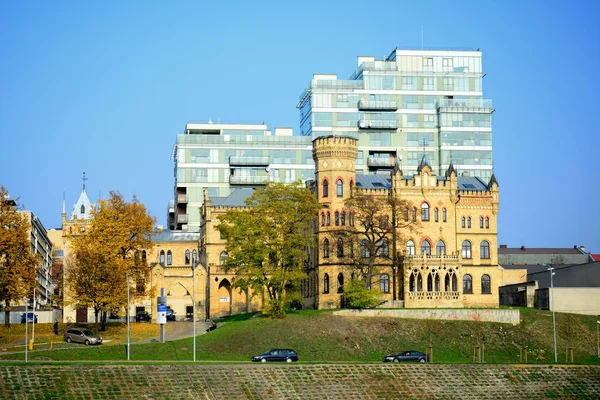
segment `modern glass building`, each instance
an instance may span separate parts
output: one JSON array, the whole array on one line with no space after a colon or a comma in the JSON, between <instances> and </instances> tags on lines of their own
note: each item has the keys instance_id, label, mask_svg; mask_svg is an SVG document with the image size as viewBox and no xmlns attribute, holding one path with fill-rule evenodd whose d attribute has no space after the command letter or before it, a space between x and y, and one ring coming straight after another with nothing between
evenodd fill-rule
<instances>
[{"instance_id":1,"label":"modern glass building","mask_svg":"<svg viewBox=\"0 0 600 400\"><path fill-rule=\"evenodd\" d=\"M229 124L209 123L188 123L183 134L177 135L177 141L173 148L172 155L175 165L175 198L169 203L168 219L169 229L195 232L199 231L200 223L199 209L203 202L203 189L207 189L210 197L227 197L237 188L262 186L269 182L291 183L299 179L303 181L314 179L314 163L312 159L312 138L308 137L293 136L293 128L275 128L273 132L263 124Z\"/></svg>"},{"instance_id":2,"label":"modern glass building","mask_svg":"<svg viewBox=\"0 0 600 400\"><path fill-rule=\"evenodd\" d=\"M297 107L300 111L300 134L313 138L324 136L350 136L358 139L357 173L368 174L389 173L397 160L406 176L415 173L424 154L436 174L443 175L451 162L459 174L480 177L487 181L492 176L492 129L491 124L492 102L483 98L482 82L483 78L481 52L477 50L405 50L397 48L382 61L369 56L358 56L358 68L345 80L339 80L335 74L314 74L308 88L302 93Z\"/></svg>"}]
</instances>

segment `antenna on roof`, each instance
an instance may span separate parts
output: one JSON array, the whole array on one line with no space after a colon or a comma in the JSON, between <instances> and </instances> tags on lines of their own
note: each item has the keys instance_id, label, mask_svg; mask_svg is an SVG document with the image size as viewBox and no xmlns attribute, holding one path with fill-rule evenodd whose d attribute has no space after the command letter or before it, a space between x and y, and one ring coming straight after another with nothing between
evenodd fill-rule
<instances>
[{"instance_id":1,"label":"antenna on roof","mask_svg":"<svg viewBox=\"0 0 600 400\"><path fill-rule=\"evenodd\" d=\"M83 191L85 191L85 181L89 179L85 177L85 172L83 172L83 178L82 176L83 186Z\"/></svg>"}]
</instances>

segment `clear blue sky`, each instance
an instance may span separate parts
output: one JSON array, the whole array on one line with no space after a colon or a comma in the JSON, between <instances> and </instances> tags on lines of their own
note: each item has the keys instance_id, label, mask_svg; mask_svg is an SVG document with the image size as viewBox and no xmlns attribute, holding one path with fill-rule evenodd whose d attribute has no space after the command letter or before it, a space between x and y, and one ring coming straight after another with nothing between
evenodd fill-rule
<instances>
[{"instance_id":1,"label":"clear blue sky","mask_svg":"<svg viewBox=\"0 0 600 400\"><path fill-rule=\"evenodd\" d=\"M69 213L81 190L82 171L88 176L87 190L93 203L117 189L128 199L135 193L160 223L165 225L168 201L173 198L173 163L170 159L172 146L188 121L265 122L269 127L290 126L298 131L297 99L314 73L335 73L344 78L353 73L358 55L371 55L381 58L396 47L420 46L422 26L425 47L476 47L483 51L484 97L494 100L493 129L495 170L500 186L499 242L514 247L572 247L575 243L600 254L600 212L595 205L599 202L600 177L598 119L600 80L600 31L598 1L510 1L308 1L277 1L210 2L120 1L87 2L73 1L0 1L0 182L28 209L38 215L47 229L59 227L64 192Z\"/></svg>"}]
</instances>

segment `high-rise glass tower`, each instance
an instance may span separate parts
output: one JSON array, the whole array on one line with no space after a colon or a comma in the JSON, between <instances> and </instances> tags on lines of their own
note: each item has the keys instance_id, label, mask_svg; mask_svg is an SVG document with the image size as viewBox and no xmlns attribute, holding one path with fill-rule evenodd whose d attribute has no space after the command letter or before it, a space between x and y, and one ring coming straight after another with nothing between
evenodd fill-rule
<instances>
[{"instance_id":1,"label":"high-rise glass tower","mask_svg":"<svg viewBox=\"0 0 600 400\"><path fill-rule=\"evenodd\" d=\"M369 56L358 56L358 68L345 81L332 74L314 74L308 88L302 93L297 107L300 111L300 134L314 138L322 136L350 136L358 139L358 159L356 165L358 173L369 174L388 173L397 162L406 174L415 173L424 155L436 174L443 175L451 162L459 174L480 177L487 181L492 176L492 129L491 124L492 102L483 98L482 80L485 75L482 70L481 54L480 50L405 50L396 48L382 61Z\"/></svg>"}]
</instances>

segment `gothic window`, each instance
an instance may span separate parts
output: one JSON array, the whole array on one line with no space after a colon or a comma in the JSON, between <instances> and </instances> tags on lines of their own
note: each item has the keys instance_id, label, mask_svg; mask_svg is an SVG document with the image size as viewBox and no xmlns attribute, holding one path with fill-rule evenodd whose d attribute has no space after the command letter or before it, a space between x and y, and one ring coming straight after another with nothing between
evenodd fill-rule
<instances>
[{"instance_id":1,"label":"gothic window","mask_svg":"<svg viewBox=\"0 0 600 400\"><path fill-rule=\"evenodd\" d=\"M168 250L167 255L167 265L172 265L172 254L170 250Z\"/></svg>"},{"instance_id":2,"label":"gothic window","mask_svg":"<svg viewBox=\"0 0 600 400\"><path fill-rule=\"evenodd\" d=\"M164 250L161 250L160 255L160 264L164 266L165 262L165 254Z\"/></svg>"},{"instance_id":3,"label":"gothic window","mask_svg":"<svg viewBox=\"0 0 600 400\"><path fill-rule=\"evenodd\" d=\"M196 265L197 261L197 254L196 250L193 250L192 253L192 264L195 265Z\"/></svg>"},{"instance_id":4,"label":"gothic window","mask_svg":"<svg viewBox=\"0 0 600 400\"><path fill-rule=\"evenodd\" d=\"M351 179L349 187L350 191L350 197L352 197L353 193L353 189L354 183Z\"/></svg>"},{"instance_id":5,"label":"gothic window","mask_svg":"<svg viewBox=\"0 0 600 400\"><path fill-rule=\"evenodd\" d=\"M142 262L145 266L146 263L147 257L146 251L144 249L142 252Z\"/></svg>"},{"instance_id":6,"label":"gothic window","mask_svg":"<svg viewBox=\"0 0 600 400\"><path fill-rule=\"evenodd\" d=\"M408 208L404 208L403 211L403 216L405 221L408 221L409 219L409 212Z\"/></svg>"},{"instance_id":7,"label":"gothic window","mask_svg":"<svg viewBox=\"0 0 600 400\"><path fill-rule=\"evenodd\" d=\"M431 245L428 240L423 240L423 242L421 244L421 255L427 255L427 256L431 255Z\"/></svg>"},{"instance_id":8,"label":"gothic window","mask_svg":"<svg viewBox=\"0 0 600 400\"><path fill-rule=\"evenodd\" d=\"M339 213L337 210L335 213L335 226L339 226L339 221L340 223L339 217Z\"/></svg>"},{"instance_id":9,"label":"gothic window","mask_svg":"<svg viewBox=\"0 0 600 400\"><path fill-rule=\"evenodd\" d=\"M463 293L466 294L471 294L473 293L472 288L472 279L470 275L469 274L465 274L463 278Z\"/></svg>"},{"instance_id":10,"label":"gothic window","mask_svg":"<svg viewBox=\"0 0 600 400\"><path fill-rule=\"evenodd\" d=\"M447 221L447 215L446 208L443 208L442 211L442 221L445 222Z\"/></svg>"},{"instance_id":11,"label":"gothic window","mask_svg":"<svg viewBox=\"0 0 600 400\"><path fill-rule=\"evenodd\" d=\"M417 292L422 292L423 290L423 286L422 277L420 273L418 273L417 278Z\"/></svg>"},{"instance_id":12,"label":"gothic window","mask_svg":"<svg viewBox=\"0 0 600 400\"><path fill-rule=\"evenodd\" d=\"M436 270L432 270L428 275L427 282L427 291L434 291L439 292L440 290L440 280L439 275Z\"/></svg>"},{"instance_id":13,"label":"gothic window","mask_svg":"<svg viewBox=\"0 0 600 400\"><path fill-rule=\"evenodd\" d=\"M326 219L326 225L329 226L330 224L330 212L327 212Z\"/></svg>"},{"instance_id":14,"label":"gothic window","mask_svg":"<svg viewBox=\"0 0 600 400\"><path fill-rule=\"evenodd\" d=\"M439 256L446 255L446 251L445 244L442 240L439 240L436 245L436 256Z\"/></svg>"},{"instance_id":15,"label":"gothic window","mask_svg":"<svg viewBox=\"0 0 600 400\"><path fill-rule=\"evenodd\" d=\"M406 251L408 255L415 255L415 244L412 240L408 240L406 246Z\"/></svg>"},{"instance_id":16,"label":"gothic window","mask_svg":"<svg viewBox=\"0 0 600 400\"><path fill-rule=\"evenodd\" d=\"M429 211L429 206L427 203L423 203L421 206L421 220L424 221L428 221L430 220Z\"/></svg>"},{"instance_id":17,"label":"gothic window","mask_svg":"<svg viewBox=\"0 0 600 400\"><path fill-rule=\"evenodd\" d=\"M389 244L387 240L385 239L384 239L379 249L379 257L383 258L387 258L389 255Z\"/></svg>"},{"instance_id":18,"label":"gothic window","mask_svg":"<svg viewBox=\"0 0 600 400\"><path fill-rule=\"evenodd\" d=\"M370 253L368 245L368 241L366 239L362 239L360 247L361 247L360 252L361 250L361 257L367 258L370 257Z\"/></svg>"},{"instance_id":19,"label":"gothic window","mask_svg":"<svg viewBox=\"0 0 600 400\"><path fill-rule=\"evenodd\" d=\"M337 281L337 285L338 293L342 293L343 292L344 282L344 277L342 273L339 273L338 276Z\"/></svg>"},{"instance_id":20,"label":"gothic window","mask_svg":"<svg viewBox=\"0 0 600 400\"><path fill-rule=\"evenodd\" d=\"M85 206L83 205L81 205L81 214L85 214Z\"/></svg>"},{"instance_id":21,"label":"gothic window","mask_svg":"<svg viewBox=\"0 0 600 400\"><path fill-rule=\"evenodd\" d=\"M464 228L465 228L466 224L466 220L464 216L461 219L461 227Z\"/></svg>"},{"instance_id":22,"label":"gothic window","mask_svg":"<svg viewBox=\"0 0 600 400\"><path fill-rule=\"evenodd\" d=\"M485 228L488 229L489 229L489 219L487 216L485 219Z\"/></svg>"},{"instance_id":23,"label":"gothic window","mask_svg":"<svg viewBox=\"0 0 600 400\"><path fill-rule=\"evenodd\" d=\"M485 259L489 259L490 257L490 249L489 242L485 241L482 241L480 247L480 258Z\"/></svg>"},{"instance_id":24,"label":"gothic window","mask_svg":"<svg viewBox=\"0 0 600 400\"><path fill-rule=\"evenodd\" d=\"M415 222L417 221L417 211L416 207L413 207L412 212L412 221Z\"/></svg>"},{"instance_id":25,"label":"gothic window","mask_svg":"<svg viewBox=\"0 0 600 400\"><path fill-rule=\"evenodd\" d=\"M326 178L323 182L323 197L328 197L328 181Z\"/></svg>"},{"instance_id":26,"label":"gothic window","mask_svg":"<svg viewBox=\"0 0 600 400\"><path fill-rule=\"evenodd\" d=\"M380 288L381 292L385 293L389 293L390 289L389 288L389 276L385 273L381 275L380 280Z\"/></svg>"},{"instance_id":27,"label":"gothic window","mask_svg":"<svg viewBox=\"0 0 600 400\"><path fill-rule=\"evenodd\" d=\"M480 217L480 228L483 228L484 226L484 222L483 217Z\"/></svg>"},{"instance_id":28,"label":"gothic window","mask_svg":"<svg viewBox=\"0 0 600 400\"><path fill-rule=\"evenodd\" d=\"M337 241L337 256L339 257L343 257L344 255L343 244L343 240L342 238L338 238Z\"/></svg>"},{"instance_id":29,"label":"gothic window","mask_svg":"<svg viewBox=\"0 0 600 400\"><path fill-rule=\"evenodd\" d=\"M465 240L462 244L462 258L467 259L471 259L471 244L469 241Z\"/></svg>"},{"instance_id":30,"label":"gothic window","mask_svg":"<svg viewBox=\"0 0 600 400\"><path fill-rule=\"evenodd\" d=\"M227 260L228 254L228 253L224 251L220 253L220 257L219 262L220 265L225 265Z\"/></svg>"},{"instance_id":31,"label":"gothic window","mask_svg":"<svg viewBox=\"0 0 600 400\"><path fill-rule=\"evenodd\" d=\"M341 214L341 225L344 226L345 224L346 215L345 211L342 211Z\"/></svg>"},{"instance_id":32,"label":"gothic window","mask_svg":"<svg viewBox=\"0 0 600 400\"><path fill-rule=\"evenodd\" d=\"M191 251L187 250L185 252L185 265L189 265L190 263L190 252Z\"/></svg>"},{"instance_id":33,"label":"gothic window","mask_svg":"<svg viewBox=\"0 0 600 400\"><path fill-rule=\"evenodd\" d=\"M325 293L329 293L329 275L326 273L325 272L323 283L323 292Z\"/></svg>"},{"instance_id":34,"label":"gothic window","mask_svg":"<svg viewBox=\"0 0 600 400\"><path fill-rule=\"evenodd\" d=\"M467 220L467 228L471 228L471 217L468 217Z\"/></svg>"},{"instance_id":35,"label":"gothic window","mask_svg":"<svg viewBox=\"0 0 600 400\"><path fill-rule=\"evenodd\" d=\"M486 274L483 274L481 280L481 293L484 294L491 294L491 287L490 276Z\"/></svg>"},{"instance_id":36,"label":"gothic window","mask_svg":"<svg viewBox=\"0 0 600 400\"><path fill-rule=\"evenodd\" d=\"M437 222L439 221L439 212L438 208L435 208L434 211L434 221Z\"/></svg>"},{"instance_id":37,"label":"gothic window","mask_svg":"<svg viewBox=\"0 0 600 400\"><path fill-rule=\"evenodd\" d=\"M453 270L449 270L445 277L445 286L444 288L446 292L452 291L456 292L457 290L457 279L456 275Z\"/></svg>"},{"instance_id":38,"label":"gothic window","mask_svg":"<svg viewBox=\"0 0 600 400\"><path fill-rule=\"evenodd\" d=\"M325 238L323 246L323 256L324 258L328 258L329 256L329 240L326 238Z\"/></svg>"},{"instance_id":39,"label":"gothic window","mask_svg":"<svg viewBox=\"0 0 600 400\"><path fill-rule=\"evenodd\" d=\"M325 214L323 211L321 214L321 226L324 226L326 223L326 219Z\"/></svg>"},{"instance_id":40,"label":"gothic window","mask_svg":"<svg viewBox=\"0 0 600 400\"><path fill-rule=\"evenodd\" d=\"M337 197L343 197L343 183L341 179L338 179L336 185L336 191Z\"/></svg>"}]
</instances>

